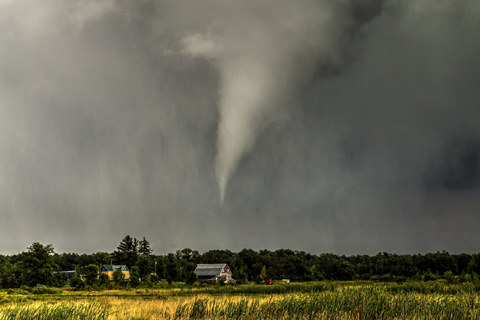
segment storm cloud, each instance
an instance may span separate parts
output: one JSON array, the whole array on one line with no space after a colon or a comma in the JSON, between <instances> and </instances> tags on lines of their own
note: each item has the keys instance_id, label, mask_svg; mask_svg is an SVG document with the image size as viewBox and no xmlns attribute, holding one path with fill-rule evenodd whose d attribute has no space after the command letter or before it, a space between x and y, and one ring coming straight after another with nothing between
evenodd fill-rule
<instances>
[{"instance_id":1,"label":"storm cloud","mask_svg":"<svg viewBox=\"0 0 480 320\"><path fill-rule=\"evenodd\" d=\"M0 8L0 253L20 252L33 242L52 243L57 251L112 251L124 235L148 238L157 254L188 247L202 251L217 248L292 248L318 253L426 252L446 249L453 252L478 252L480 217L480 78L480 4L474 0L385 0L219 1L124 1L120 0L58 1L2 0Z\"/></svg>"}]
</instances>

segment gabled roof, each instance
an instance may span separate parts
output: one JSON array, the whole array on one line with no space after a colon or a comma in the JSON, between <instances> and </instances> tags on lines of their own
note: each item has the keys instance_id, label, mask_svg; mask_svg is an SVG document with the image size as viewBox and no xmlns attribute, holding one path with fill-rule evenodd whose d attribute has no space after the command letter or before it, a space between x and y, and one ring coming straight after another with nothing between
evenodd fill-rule
<instances>
[{"instance_id":1,"label":"gabled roof","mask_svg":"<svg viewBox=\"0 0 480 320\"><path fill-rule=\"evenodd\" d=\"M219 264L198 264L195 270L195 274L198 276L220 276L224 267L228 267L228 269L230 269L227 264L223 263Z\"/></svg>"},{"instance_id":2,"label":"gabled roof","mask_svg":"<svg viewBox=\"0 0 480 320\"><path fill-rule=\"evenodd\" d=\"M100 271L114 271L118 270L125 271L129 271L128 267L125 265L102 265L102 270Z\"/></svg>"}]
</instances>

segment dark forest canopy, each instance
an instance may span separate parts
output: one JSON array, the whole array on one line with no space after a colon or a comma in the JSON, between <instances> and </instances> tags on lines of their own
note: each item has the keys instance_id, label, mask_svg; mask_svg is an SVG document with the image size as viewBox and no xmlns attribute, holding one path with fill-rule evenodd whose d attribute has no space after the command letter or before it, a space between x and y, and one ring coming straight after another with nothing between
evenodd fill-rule
<instances>
[{"instance_id":1,"label":"dark forest canopy","mask_svg":"<svg viewBox=\"0 0 480 320\"><path fill-rule=\"evenodd\" d=\"M45 245L35 242L26 251L15 255L0 255L0 287L5 288L18 287L22 285L33 286L40 284L47 285L62 285L66 282L59 275L59 271L76 270L89 270L102 264L126 264L139 279L146 279L153 276L159 279L165 279L169 282L176 281L195 282L194 268L201 263L227 263L232 269L234 278L239 282L251 281L260 282L267 279L279 280L288 279L295 281L336 280L356 280L393 281L446 279L450 281L470 281L477 280L480 273L480 254L450 254L445 251L423 254L394 254L383 252L373 256L363 255L348 256L325 253L319 255L288 249L254 251L250 249L244 249L238 252L227 250L212 250L202 253L188 248L164 255L156 255L150 248L150 243L144 238L140 241L127 235L121 241L118 247L112 252L98 252L90 254L68 253L55 253L52 245Z\"/></svg>"}]
</instances>

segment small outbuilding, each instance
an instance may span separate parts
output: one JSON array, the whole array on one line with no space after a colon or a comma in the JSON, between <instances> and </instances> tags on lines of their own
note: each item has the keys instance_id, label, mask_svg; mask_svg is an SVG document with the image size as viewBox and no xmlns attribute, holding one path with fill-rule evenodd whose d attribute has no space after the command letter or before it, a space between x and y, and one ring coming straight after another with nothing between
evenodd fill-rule
<instances>
[{"instance_id":1,"label":"small outbuilding","mask_svg":"<svg viewBox=\"0 0 480 320\"><path fill-rule=\"evenodd\" d=\"M113 280L113 273L118 270L120 270L124 275L124 279L126 280L130 278L129 270L127 266L125 265L113 265L109 264L111 265L102 265L101 267L100 274L106 274L110 280Z\"/></svg>"},{"instance_id":2,"label":"small outbuilding","mask_svg":"<svg viewBox=\"0 0 480 320\"><path fill-rule=\"evenodd\" d=\"M59 273L65 280L70 281L75 275L76 271L74 270L71 270L67 271L59 271Z\"/></svg>"},{"instance_id":3,"label":"small outbuilding","mask_svg":"<svg viewBox=\"0 0 480 320\"><path fill-rule=\"evenodd\" d=\"M196 278L201 281L207 282L230 281L232 278L232 272L229 266L223 262L219 264L198 264L195 270Z\"/></svg>"}]
</instances>

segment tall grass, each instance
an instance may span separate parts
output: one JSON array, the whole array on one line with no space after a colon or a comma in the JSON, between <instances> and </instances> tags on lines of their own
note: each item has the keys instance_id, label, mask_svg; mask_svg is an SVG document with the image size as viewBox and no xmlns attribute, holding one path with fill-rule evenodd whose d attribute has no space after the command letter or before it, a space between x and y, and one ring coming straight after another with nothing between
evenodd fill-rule
<instances>
[{"instance_id":1,"label":"tall grass","mask_svg":"<svg viewBox=\"0 0 480 320\"><path fill-rule=\"evenodd\" d=\"M476 283L470 283L450 284L445 282L437 281L430 282L408 282L401 284L388 284L386 289L390 292L395 293L403 293L412 292L424 294L453 294L466 293L471 294L480 293L480 285Z\"/></svg>"},{"instance_id":2,"label":"tall grass","mask_svg":"<svg viewBox=\"0 0 480 320\"><path fill-rule=\"evenodd\" d=\"M0 320L39 320L82 319L100 320L107 319L110 313L109 310L111 306L94 302L93 303L81 304L63 304L51 305L45 304L37 306L23 304L19 304L12 308L8 308L0 311Z\"/></svg>"},{"instance_id":3,"label":"tall grass","mask_svg":"<svg viewBox=\"0 0 480 320\"><path fill-rule=\"evenodd\" d=\"M457 294L461 293L476 294L480 293L480 283L468 283L450 284L444 281L433 281L429 282L416 282L394 283L387 283L381 284L369 282L320 282L287 284L265 285L215 286L211 286L196 288L192 288L175 291L171 291L171 295L188 296L195 294L223 295L228 294L266 295L275 294L304 293L315 293L328 291L332 292L347 287L358 287L365 288L373 285L380 286L384 286L386 290L392 293L410 293L433 294Z\"/></svg>"},{"instance_id":4,"label":"tall grass","mask_svg":"<svg viewBox=\"0 0 480 320\"><path fill-rule=\"evenodd\" d=\"M174 291L174 295L180 295L178 296L197 294L226 295L224 294L249 294L256 295L260 294L263 295L276 294L299 293L313 293L327 291L334 291L340 285L326 282L318 282L316 283L301 283L285 285L287 284L265 285L247 285L231 286L227 285L223 286L212 286L176 291Z\"/></svg>"},{"instance_id":5,"label":"tall grass","mask_svg":"<svg viewBox=\"0 0 480 320\"><path fill-rule=\"evenodd\" d=\"M251 297L246 297L238 301L227 301L221 304L216 301L207 298L197 299L188 304L181 302L170 316L170 319L360 319L480 319L480 306L477 296L465 294L455 295L421 295L414 293L391 294L385 287L372 286L368 288L347 288L334 292L321 292L309 294L288 295L277 299L271 299L262 303Z\"/></svg>"},{"instance_id":6,"label":"tall grass","mask_svg":"<svg viewBox=\"0 0 480 320\"><path fill-rule=\"evenodd\" d=\"M0 319L169 319L266 319L343 319L347 320L380 319L446 319L480 319L480 293L474 284L450 284L442 282L391 284L377 284L362 282L334 283L326 282L265 286L250 285L242 286L211 286L185 290L138 291L100 292L84 294L67 292L62 295L26 295L4 294L2 299L8 299L0 304ZM35 302L29 298L39 298Z\"/></svg>"}]
</instances>

